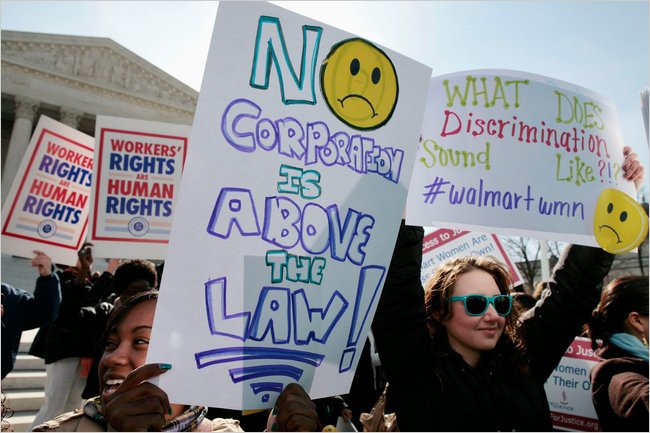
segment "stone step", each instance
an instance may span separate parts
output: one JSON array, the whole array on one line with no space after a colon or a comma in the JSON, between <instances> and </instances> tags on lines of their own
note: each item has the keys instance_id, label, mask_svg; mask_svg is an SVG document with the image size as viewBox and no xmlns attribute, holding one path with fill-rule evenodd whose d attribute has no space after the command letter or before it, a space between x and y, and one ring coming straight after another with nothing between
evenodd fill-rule
<instances>
[{"instance_id":1,"label":"stone step","mask_svg":"<svg viewBox=\"0 0 650 433\"><path fill-rule=\"evenodd\" d=\"M28 353L38 329L34 329L22 332L19 350L13 371L2 380L2 390L6 397L6 405L13 410L13 415L7 419L16 433L28 431L38 411L44 402L44 387L46 379L45 364L43 359L29 355Z\"/></svg>"},{"instance_id":2,"label":"stone step","mask_svg":"<svg viewBox=\"0 0 650 433\"><path fill-rule=\"evenodd\" d=\"M19 345L19 348L18 353L21 354L28 354L29 351L32 344L32 341L21 341Z\"/></svg>"},{"instance_id":3,"label":"stone step","mask_svg":"<svg viewBox=\"0 0 650 433\"><path fill-rule=\"evenodd\" d=\"M28 370L18 371L14 370L5 377L2 381L2 387L3 391L23 389L44 389L46 378L46 374L45 370Z\"/></svg>"},{"instance_id":4,"label":"stone step","mask_svg":"<svg viewBox=\"0 0 650 433\"><path fill-rule=\"evenodd\" d=\"M39 411L28 411L26 412L20 412L14 413L14 415L6 419L10 424L15 432L27 432L31 424Z\"/></svg>"},{"instance_id":5,"label":"stone step","mask_svg":"<svg viewBox=\"0 0 650 433\"><path fill-rule=\"evenodd\" d=\"M43 359L31 355L23 354L18 353L16 360L13 371L36 370L45 370L45 363Z\"/></svg>"},{"instance_id":6,"label":"stone step","mask_svg":"<svg viewBox=\"0 0 650 433\"><path fill-rule=\"evenodd\" d=\"M15 412L38 411L44 402L44 389L21 389L19 390L7 390L5 404Z\"/></svg>"},{"instance_id":7,"label":"stone step","mask_svg":"<svg viewBox=\"0 0 650 433\"><path fill-rule=\"evenodd\" d=\"M22 332L21 339L19 346L19 353L27 354L39 329L40 328L28 330Z\"/></svg>"}]
</instances>

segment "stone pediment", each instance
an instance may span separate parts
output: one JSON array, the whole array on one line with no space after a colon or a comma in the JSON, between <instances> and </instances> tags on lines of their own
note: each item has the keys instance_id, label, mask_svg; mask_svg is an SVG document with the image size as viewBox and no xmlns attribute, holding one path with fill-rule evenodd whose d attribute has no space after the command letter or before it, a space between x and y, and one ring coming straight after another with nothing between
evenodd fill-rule
<instances>
[{"instance_id":1,"label":"stone pediment","mask_svg":"<svg viewBox=\"0 0 650 433\"><path fill-rule=\"evenodd\" d=\"M185 112L194 113L199 93L173 77L110 39L106 38L59 35L1 30L2 67L12 66L20 68L23 73L32 73L45 78L50 78L86 88L94 88L104 94L111 93L118 97L141 100L149 105L153 103L159 106L164 106Z\"/></svg>"}]
</instances>

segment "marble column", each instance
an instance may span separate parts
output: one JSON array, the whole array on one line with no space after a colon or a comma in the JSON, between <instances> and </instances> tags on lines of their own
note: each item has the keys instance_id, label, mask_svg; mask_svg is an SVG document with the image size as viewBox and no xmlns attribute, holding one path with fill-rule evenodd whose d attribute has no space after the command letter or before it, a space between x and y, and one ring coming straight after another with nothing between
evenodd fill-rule
<instances>
[{"instance_id":1,"label":"marble column","mask_svg":"<svg viewBox=\"0 0 650 433\"><path fill-rule=\"evenodd\" d=\"M31 137L35 116L39 108L40 102L34 99L18 96L15 97L15 118L5 162L3 169L1 182L2 204L4 204L11 189L13 182L26 151Z\"/></svg>"}]
</instances>

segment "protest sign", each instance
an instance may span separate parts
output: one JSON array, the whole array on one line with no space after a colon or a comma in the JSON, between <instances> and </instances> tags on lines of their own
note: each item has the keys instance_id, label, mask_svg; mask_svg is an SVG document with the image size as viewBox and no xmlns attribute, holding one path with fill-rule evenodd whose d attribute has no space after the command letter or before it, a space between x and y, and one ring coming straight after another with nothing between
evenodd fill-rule
<instances>
[{"instance_id":1,"label":"protest sign","mask_svg":"<svg viewBox=\"0 0 650 433\"><path fill-rule=\"evenodd\" d=\"M42 250L56 263L75 265L77 261L77 253L85 238L87 227L90 190L92 181L94 139L66 125L45 116L41 116L30 141L3 209L2 240L2 253L30 258L34 256L33 250Z\"/></svg>"},{"instance_id":2,"label":"protest sign","mask_svg":"<svg viewBox=\"0 0 650 433\"><path fill-rule=\"evenodd\" d=\"M264 2L220 2L200 94L154 322L147 362L169 362L175 367L157 379L173 402L249 410L272 407L286 383L299 382L313 399L348 392L380 296L405 205L407 187L413 165L431 70L422 64L337 29Z\"/></svg>"},{"instance_id":3,"label":"protest sign","mask_svg":"<svg viewBox=\"0 0 650 433\"><path fill-rule=\"evenodd\" d=\"M423 242L423 250L421 280L424 285L440 263L455 256L479 256L488 255L493 256L506 264L510 272L513 286L523 284L523 279L517 267L510 258L497 235L449 229L437 229L425 235Z\"/></svg>"},{"instance_id":4,"label":"protest sign","mask_svg":"<svg viewBox=\"0 0 650 433\"><path fill-rule=\"evenodd\" d=\"M433 78L429 90L421 141L407 200L407 222L411 224L490 232L598 246L594 234L594 218L599 195L606 189L620 190L631 197L635 196L634 184L622 178L623 145L615 107L602 96L581 87L546 77L516 71L500 70L477 70L456 73Z\"/></svg>"},{"instance_id":5,"label":"protest sign","mask_svg":"<svg viewBox=\"0 0 650 433\"><path fill-rule=\"evenodd\" d=\"M563 357L546 382L545 387L554 427L559 430L591 432L600 431L599 423L592 400L590 371L600 360L594 353L591 347L591 340L583 337L576 337L572 344L568 348Z\"/></svg>"},{"instance_id":6,"label":"protest sign","mask_svg":"<svg viewBox=\"0 0 650 433\"><path fill-rule=\"evenodd\" d=\"M98 257L165 259L174 210L177 199L187 149L190 126L105 116L98 116L96 121L95 176L90 213L90 224L89 241L94 244L93 254Z\"/></svg>"}]
</instances>

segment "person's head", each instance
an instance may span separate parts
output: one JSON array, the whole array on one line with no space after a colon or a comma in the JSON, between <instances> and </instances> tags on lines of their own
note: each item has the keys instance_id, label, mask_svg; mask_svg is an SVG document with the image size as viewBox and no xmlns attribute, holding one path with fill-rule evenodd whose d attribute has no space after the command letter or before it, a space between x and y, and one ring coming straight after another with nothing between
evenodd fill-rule
<instances>
[{"instance_id":1,"label":"person's head","mask_svg":"<svg viewBox=\"0 0 650 433\"><path fill-rule=\"evenodd\" d=\"M152 290L156 288L158 283L156 267L153 263L147 260L139 259L132 259L122 263L116 268L113 280L113 290L116 295L122 299L130 296L136 293Z\"/></svg>"},{"instance_id":2,"label":"person's head","mask_svg":"<svg viewBox=\"0 0 650 433\"><path fill-rule=\"evenodd\" d=\"M471 365L476 366L485 352L492 351L502 339L511 339L514 320L509 291L511 280L507 267L492 257L465 256L451 259L440 264L425 285L425 302L428 325L435 342L447 342L450 348L461 355Z\"/></svg>"},{"instance_id":3,"label":"person's head","mask_svg":"<svg viewBox=\"0 0 650 433\"><path fill-rule=\"evenodd\" d=\"M146 357L148 350L158 292L154 291L139 292L123 300L125 301L114 309L108 320L102 341L104 351L98 366L100 389L100 395L103 405L107 402L118 387L132 371L145 364ZM177 405L172 405L174 417L183 411L183 406Z\"/></svg>"},{"instance_id":4,"label":"person's head","mask_svg":"<svg viewBox=\"0 0 650 433\"><path fill-rule=\"evenodd\" d=\"M613 280L602 290L600 304L594 309L587 332L592 340L592 347L597 348L597 340L602 340L603 344L607 345L612 335L618 333L627 333L636 337L647 345L648 331L648 312L649 295L648 291L649 283L648 276L625 276Z\"/></svg>"},{"instance_id":5,"label":"person's head","mask_svg":"<svg viewBox=\"0 0 650 433\"><path fill-rule=\"evenodd\" d=\"M513 308L517 308L520 313L527 311L535 306L537 299L531 295L525 293L519 292L513 294Z\"/></svg>"}]
</instances>

